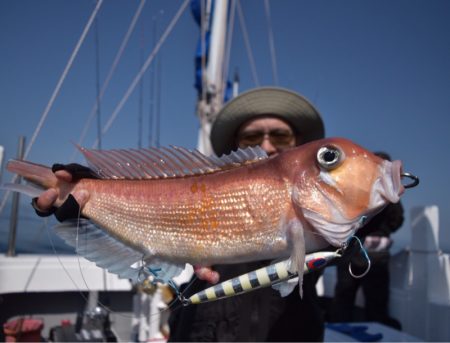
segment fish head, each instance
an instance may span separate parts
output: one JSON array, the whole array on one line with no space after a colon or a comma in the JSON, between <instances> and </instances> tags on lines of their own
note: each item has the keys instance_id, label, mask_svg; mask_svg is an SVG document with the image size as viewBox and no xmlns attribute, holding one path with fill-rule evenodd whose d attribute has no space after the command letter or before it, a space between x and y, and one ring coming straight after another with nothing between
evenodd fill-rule
<instances>
[{"instance_id":1,"label":"fish head","mask_svg":"<svg viewBox=\"0 0 450 343\"><path fill-rule=\"evenodd\" d=\"M293 168L294 180L292 196L296 211L301 211L303 216L311 225L316 233L323 237L327 242L335 246L344 246L349 238L372 217L390 203L397 203L404 190L401 180L402 164L399 160L391 162L380 157L348 140L339 138L319 140L304 146L305 152L304 160L309 165L301 167L304 162L298 163L297 174Z\"/></svg>"}]
</instances>

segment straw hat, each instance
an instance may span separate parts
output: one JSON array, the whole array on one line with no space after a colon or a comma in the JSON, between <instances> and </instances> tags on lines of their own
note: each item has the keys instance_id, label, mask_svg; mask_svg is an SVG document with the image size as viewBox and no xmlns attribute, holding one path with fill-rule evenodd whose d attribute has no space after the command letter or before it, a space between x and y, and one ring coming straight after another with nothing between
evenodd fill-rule
<instances>
[{"instance_id":1,"label":"straw hat","mask_svg":"<svg viewBox=\"0 0 450 343\"><path fill-rule=\"evenodd\" d=\"M219 112L212 126L210 138L214 152L219 156L225 153L229 153L235 145L235 136L240 126L248 120L260 115L272 115L283 119L291 125L297 134L303 138L303 142L308 142L317 139L323 138L325 133L323 122L319 113L309 101L299 94L283 88L275 87L261 87L242 93L227 103Z\"/></svg>"}]
</instances>

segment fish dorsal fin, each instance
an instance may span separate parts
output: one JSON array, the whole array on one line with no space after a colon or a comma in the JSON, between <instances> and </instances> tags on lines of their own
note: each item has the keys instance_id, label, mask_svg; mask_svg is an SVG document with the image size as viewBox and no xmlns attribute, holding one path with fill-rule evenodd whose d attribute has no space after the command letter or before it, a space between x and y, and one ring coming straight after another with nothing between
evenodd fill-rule
<instances>
[{"instance_id":1,"label":"fish dorsal fin","mask_svg":"<svg viewBox=\"0 0 450 343\"><path fill-rule=\"evenodd\" d=\"M266 152L258 146L239 149L221 157L204 155L197 150L190 150L180 147L172 146L168 148L128 149L100 150L80 148L90 167L103 179L152 179L171 178L200 175L238 167L247 164L256 162L267 158Z\"/></svg>"}]
</instances>

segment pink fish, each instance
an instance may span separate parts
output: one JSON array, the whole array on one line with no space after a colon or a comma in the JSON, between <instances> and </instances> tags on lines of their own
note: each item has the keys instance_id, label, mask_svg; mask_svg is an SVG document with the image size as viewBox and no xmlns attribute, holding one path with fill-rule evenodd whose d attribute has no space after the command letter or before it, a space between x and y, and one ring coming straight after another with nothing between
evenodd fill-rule
<instances>
[{"instance_id":1,"label":"pink fish","mask_svg":"<svg viewBox=\"0 0 450 343\"><path fill-rule=\"evenodd\" d=\"M347 139L331 138L309 143L268 158L261 148L247 148L222 157L207 157L197 152L175 147L158 149L100 151L81 149L90 166L98 175L100 179L81 179L72 183L59 182L48 167L14 159L8 163L8 170L45 189L53 186L59 190L58 206L74 191L87 190L90 196L81 214L89 219L59 225L57 231L66 241L75 246L80 254L122 277L137 279L142 275L153 274L165 281L178 274L184 267L185 263L209 265L268 259L291 258L290 271L303 275L305 254L320 250L330 245L341 247L372 216L390 202L397 202L404 189L401 182L401 161L385 161Z\"/></svg>"}]
</instances>

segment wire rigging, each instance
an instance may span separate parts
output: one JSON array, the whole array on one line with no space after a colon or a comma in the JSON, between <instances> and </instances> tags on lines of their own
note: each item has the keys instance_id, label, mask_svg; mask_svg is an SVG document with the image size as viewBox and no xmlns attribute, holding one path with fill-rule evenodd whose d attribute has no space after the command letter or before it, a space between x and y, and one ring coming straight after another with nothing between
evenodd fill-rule
<instances>
[{"instance_id":1,"label":"wire rigging","mask_svg":"<svg viewBox=\"0 0 450 343\"><path fill-rule=\"evenodd\" d=\"M264 3L265 10L267 22L268 32L268 36L270 51L272 65L273 81L276 86L277 86L279 82L278 79L277 64L276 59L275 46L271 16L270 9L269 0L265 0Z\"/></svg>"},{"instance_id":2,"label":"wire rigging","mask_svg":"<svg viewBox=\"0 0 450 343\"><path fill-rule=\"evenodd\" d=\"M142 147L143 123L143 111L144 93L143 95L144 89L144 78L142 78L139 83L139 90L138 113L138 141L137 145L140 150ZM140 65L142 65L144 59L145 37L145 22L142 22L141 27L140 43L139 52Z\"/></svg>"},{"instance_id":3,"label":"wire rigging","mask_svg":"<svg viewBox=\"0 0 450 343\"><path fill-rule=\"evenodd\" d=\"M109 118L102 131L102 134L105 134L109 129L116 118L118 114L132 93L152 61L171 32L181 16L187 7L190 1L189 0L185 0L164 32L159 41L153 50L148 57L146 61L137 75L127 90L119 103ZM93 146L95 149L98 145L98 141L97 139Z\"/></svg>"},{"instance_id":4,"label":"wire rigging","mask_svg":"<svg viewBox=\"0 0 450 343\"><path fill-rule=\"evenodd\" d=\"M141 0L137 9L133 17L126 33L123 39L116 55L109 71L101 88L100 94L93 107L83 129L78 141L78 145L82 145L91 123L95 115L98 106L103 97L105 92L120 61L124 51L133 32L144 7L146 0ZM70 160L73 161L76 155L80 151L75 147L72 155Z\"/></svg>"},{"instance_id":5,"label":"wire rigging","mask_svg":"<svg viewBox=\"0 0 450 343\"><path fill-rule=\"evenodd\" d=\"M231 52L232 40L234 29L235 16L236 8L236 0L232 0L230 13L229 26L229 32L227 36L226 48L225 52L225 56L222 75L223 75L223 80L222 89L223 93L225 93L227 86L226 88L227 83L230 58ZM222 94L222 98L224 98L224 94Z\"/></svg>"},{"instance_id":6,"label":"wire rigging","mask_svg":"<svg viewBox=\"0 0 450 343\"><path fill-rule=\"evenodd\" d=\"M246 26L242 8L239 0L237 0L237 9L240 25L242 32L248 56L252 74L252 76L255 86L258 87L260 86L259 80L257 75L255 62L250 44L248 33Z\"/></svg>"},{"instance_id":7,"label":"wire rigging","mask_svg":"<svg viewBox=\"0 0 450 343\"><path fill-rule=\"evenodd\" d=\"M96 18L94 28L95 28L94 33L95 31L95 56L96 78L96 98L97 108L96 112L97 118L97 131L99 139L99 148L100 150L102 145L101 142L101 109L99 97L100 95L100 58L99 37L98 22L98 18Z\"/></svg>"}]
</instances>

